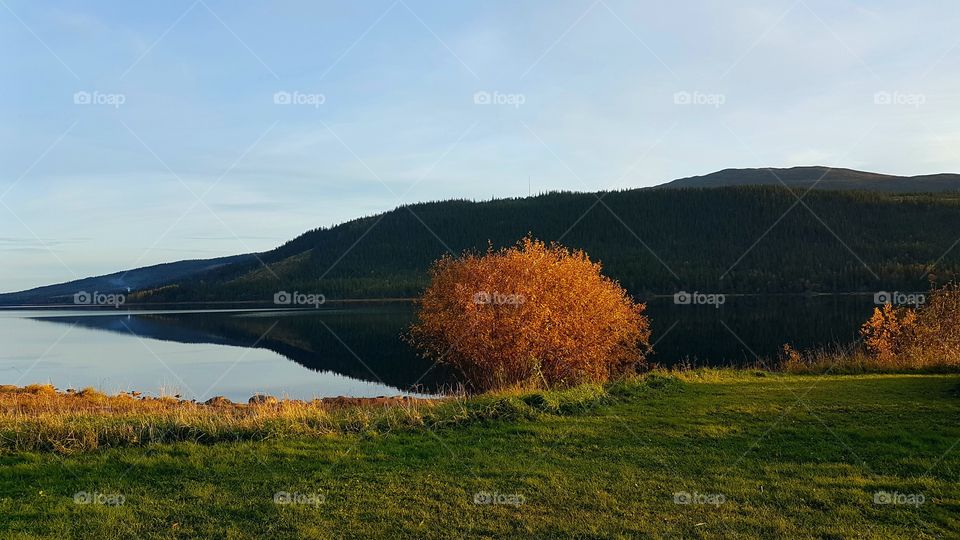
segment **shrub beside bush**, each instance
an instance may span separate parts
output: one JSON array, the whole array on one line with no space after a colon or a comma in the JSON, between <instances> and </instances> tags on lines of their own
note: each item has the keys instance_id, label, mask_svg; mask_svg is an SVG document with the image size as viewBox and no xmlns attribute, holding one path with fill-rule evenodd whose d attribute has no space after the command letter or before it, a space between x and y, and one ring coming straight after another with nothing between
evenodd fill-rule
<instances>
[{"instance_id":1,"label":"shrub beside bush","mask_svg":"<svg viewBox=\"0 0 960 540\"><path fill-rule=\"evenodd\" d=\"M940 288L933 288L927 297L928 302L917 308L895 307L889 304L874 309L872 316L860 327L862 344L802 352L785 345L780 358L780 366L784 371L792 373L830 372L837 373L852 373L894 371L954 371L960 368L960 284L950 283Z\"/></svg>"},{"instance_id":2,"label":"shrub beside bush","mask_svg":"<svg viewBox=\"0 0 960 540\"><path fill-rule=\"evenodd\" d=\"M881 364L896 368L920 368L946 366L960 367L960 284L950 283L941 288L932 290L926 303L918 308L894 307L888 304L881 308L875 308L873 315L860 329L868 354Z\"/></svg>"}]
</instances>

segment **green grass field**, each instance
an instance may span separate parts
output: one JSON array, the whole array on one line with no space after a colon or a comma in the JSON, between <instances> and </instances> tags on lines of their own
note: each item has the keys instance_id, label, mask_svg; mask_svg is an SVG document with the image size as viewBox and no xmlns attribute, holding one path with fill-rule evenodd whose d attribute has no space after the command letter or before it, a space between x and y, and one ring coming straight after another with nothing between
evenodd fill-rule
<instances>
[{"instance_id":1,"label":"green grass field","mask_svg":"<svg viewBox=\"0 0 960 540\"><path fill-rule=\"evenodd\" d=\"M209 444L177 443L59 455L50 452L0 454L0 538L266 538L386 537L433 538L504 536L514 537L855 538L960 538L960 375L798 376L794 375L709 372L685 375L681 384L629 385L614 392L615 401L569 414L476 421L451 427L385 433ZM289 493L292 504L275 503L276 493Z\"/></svg>"}]
</instances>

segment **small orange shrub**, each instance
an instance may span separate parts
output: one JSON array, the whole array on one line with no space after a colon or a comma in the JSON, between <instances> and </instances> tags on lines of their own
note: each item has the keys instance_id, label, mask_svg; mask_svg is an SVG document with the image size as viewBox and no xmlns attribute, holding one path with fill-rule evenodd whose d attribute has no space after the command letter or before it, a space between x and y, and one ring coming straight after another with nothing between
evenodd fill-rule
<instances>
[{"instance_id":1,"label":"small orange shrub","mask_svg":"<svg viewBox=\"0 0 960 540\"><path fill-rule=\"evenodd\" d=\"M922 347L922 353L931 361L935 361L953 366L960 366L960 284L953 282L931 292L927 301L918 311L916 328L913 334L917 345Z\"/></svg>"},{"instance_id":2,"label":"small orange shrub","mask_svg":"<svg viewBox=\"0 0 960 540\"><path fill-rule=\"evenodd\" d=\"M879 362L883 364L894 364L901 357L908 352L912 346L917 328L917 316L916 311L906 308L895 308L889 303L880 308L875 308L872 316L861 327L860 332L868 352Z\"/></svg>"},{"instance_id":3,"label":"small orange shrub","mask_svg":"<svg viewBox=\"0 0 960 540\"><path fill-rule=\"evenodd\" d=\"M418 319L411 329L412 342L425 357L452 365L463 374L471 390L480 391L516 386L566 386L587 382L601 382L636 369L649 351L650 330L644 304L635 303L617 283L601 275L601 264L592 262L583 251L570 251L560 246L526 238L513 247L494 251L491 246L484 255L466 254L459 258L445 257L436 262L431 271L431 283L421 299Z\"/></svg>"},{"instance_id":4,"label":"small orange shrub","mask_svg":"<svg viewBox=\"0 0 960 540\"><path fill-rule=\"evenodd\" d=\"M901 307L895 308L888 304L882 308L875 308L872 316L860 329L867 351L875 361L882 365L901 368L940 367L960 367L960 284L950 283L939 289L932 290L925 304L915 309Z\"/></svg>"}]
</instances>

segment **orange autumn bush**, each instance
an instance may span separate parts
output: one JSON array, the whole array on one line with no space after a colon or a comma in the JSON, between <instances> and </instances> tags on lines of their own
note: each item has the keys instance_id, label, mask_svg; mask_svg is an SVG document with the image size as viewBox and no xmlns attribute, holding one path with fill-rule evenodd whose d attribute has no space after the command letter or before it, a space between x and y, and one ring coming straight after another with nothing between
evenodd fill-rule
<instances>
[{"instance_id":1,"label":"orange autumn bush","mask_svg":"<svg viewBox=\"0 0 960 540\"><path fill-rule=\"evenodd\" d=\"M601 382L634 371L649 351L650 328L644 304L634 302L618 283L601 275L601 265L591 261L583 251L571 251L557 244L548 245L528 237L513 247L494 250L491 246L485 254L466 253L458 258L447 256L437 261L431 271L431 283L420 300L418 319L411 329L410 339L425 357L451 365L462 373L471 392L519 386L568 386L586 382Z\"/></svg>"},{"instance_id":2,"label":"orange autumn bush","mask_svg":"<svg viewBox=\"0 0 960 540\"><path fill-rule=\"evenodd\" d=\"M860 333L869 354L878 362L885 365L891 365L896 363L913 348L917 326L917 315L915 310L904 308L895 308L889 303L880 308L875 308L871 317L861 326Z\"/></svg>"},{"instance_id":3,"label":"orange autumn bush","mask_svg":"<svg viewBox=\"0 0 960 540\"><path fill-rule=\"evenodd\" d=\"M926 299L926 303L918 308L893 307L889 303L881 308L875 308L872 316L861 328L861 333L867 352L878 365L895 368L960 367L960 284L950 283L941 288L932 290Z\"/></svg>"}]
</instances>

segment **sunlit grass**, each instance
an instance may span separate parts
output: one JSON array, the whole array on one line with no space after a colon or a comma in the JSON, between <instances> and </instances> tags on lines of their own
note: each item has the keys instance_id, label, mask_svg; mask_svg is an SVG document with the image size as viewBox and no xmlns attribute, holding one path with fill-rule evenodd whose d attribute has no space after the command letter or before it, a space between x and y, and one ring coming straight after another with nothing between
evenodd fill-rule
<instances>
[{"instance_id":1,"label":"sunlit grass","mask_svg":"<svg viewBox=\"0 0 960 540\"><path fill-rule=\"evenodd\" d=\"M75 392L60 392L50 385L33 385L22 388L9 386L0 388L0 452L49 451L68 453L106 448L186 441L205 443L226 441L278 439L348 433L371 434L418 428L432 429L483 420L531 418L541 414L568 414L601 404L626 388L646 388L661 377L652 375L622 381L611 386L585 385L563 390L537 391L514 389L472 397L456 396L440 399L388 400L388 405L372 399L364 405L341 406L337 401L321 400L308 401L282 400L274 403L207 405L170 397L138 398L126 393L109 396L92 389Z\"/></svg>"},{"instance_id":2,"label":"sunlit grass","mask_svg":"<svg viewBox=\"0 0 960 540\"><path fill-rule=\"evenodd\" d=\"M823 348L800 352L786 346L778 367L787 373L802 374L832 373L837 374L898 373L960 373L960 362L954 357L937 355L904 353L896 355L879 356L868 352L859 345L855 344L841 347Z\"/></svg>"},{"instance_id":3,"label":"sunlit grass","mask_svg":"<svg viewBox=\"0 0 960 540\"><path fill-rule=\"evenodd\" d=\"M179 442L63 454L31 451L0 454L0 537L284 538L367 537L412 538L484 537L705 538L952 538L960 528L960 447L950 450L960 438L960 375L795 375L746 371L704 370L606 387L598 404L596 389L577 389L575 394L515 391L506 395L469 398L445 416L449 423L405 429L202 444ZM919 506L875 504L874 498L879 491L924 495ZM125 496L123 505L77 504L74 494L92 492ZM722 504L676 504L675 495L682 492L724 495ZM323 495L321 504L276 504L277 492ZM521 505L475 503L479 492L524 496Z\"/></svg>"}]
</instances>

